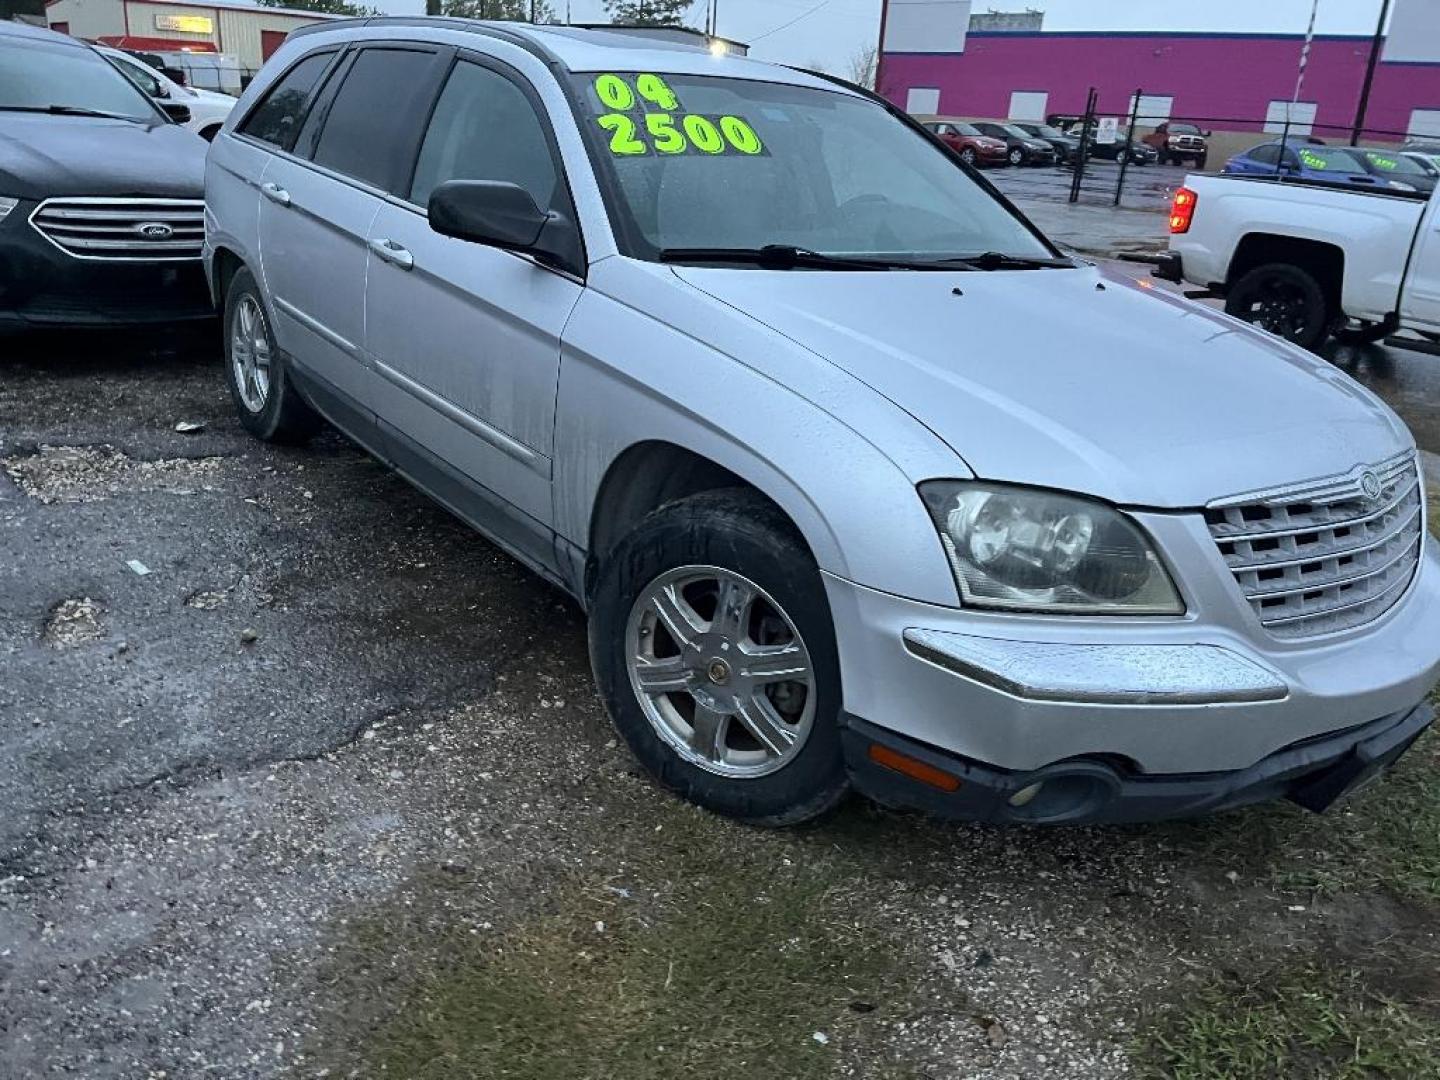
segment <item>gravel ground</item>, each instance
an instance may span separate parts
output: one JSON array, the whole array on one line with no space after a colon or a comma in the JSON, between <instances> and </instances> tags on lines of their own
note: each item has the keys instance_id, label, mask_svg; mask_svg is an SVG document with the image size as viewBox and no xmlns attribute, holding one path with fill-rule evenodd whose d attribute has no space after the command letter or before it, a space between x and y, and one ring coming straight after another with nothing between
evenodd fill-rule
<instances>
[{"instance_id":1,"label":"gravel ground","mask_svg":"<svg viewBox=\"0 0 1440 1080\"><path fill-rule=\"evenodd\" d=\"M590 685L582 617L568 601L332 434L301 451L263 447L242 435L208 353L151 354L67 341L34 343L0 361L0 793L0 1075L85 1077L468 1076L481 1072L429 1072L385 1043L398 1015L420 1024L461 958L498 956L548 918L577 913L596 940L573 947L586 960L628 920L663 941L666 897L695 886L737 918L734 964L767 920L768 889L804 872L816 880L791 941L862 929L890 958L865 976L871 994L795 1031L776 1025L831 1075L960 1078L1105 1078L1129 1075L1127 1045L1148 1006L1251 956L1369 955L1396 939L1434 952L1433 918L1388 892L1304 897L1276 888L1269 860L1237 844L1234 820L1163 829L1032 831L948 826L852 804L818 829L761 834L691 811L650 787L616 743ZM715 859L752 892L739 902L714 881ZM717 1060L695 1076L755 1075ZM1248 821L1288 823L1290 812L1272 808Z\"/></svg>"}]
</instances>

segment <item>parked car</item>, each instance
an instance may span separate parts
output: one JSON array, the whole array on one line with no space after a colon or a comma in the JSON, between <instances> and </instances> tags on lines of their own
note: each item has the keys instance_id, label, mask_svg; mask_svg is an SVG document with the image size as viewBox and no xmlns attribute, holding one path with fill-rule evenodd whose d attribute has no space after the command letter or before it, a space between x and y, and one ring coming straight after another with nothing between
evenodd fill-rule
<instances>
[{"instance_id":1,"label":"parked car","mask_svg":"<svg viewBox=\"0 0 1440 1080\"><path fill-rule=\"evenodd\" d=\"M1369 173L1383 183L1398 190L1412 190L1428 195L1436 189L1436 178L1418 164L1405 155L1393 150L1356 147L1350 150Z\"/></svg>"},{"instance_id":2,"label":"parked car","mask_svg":"<svg viewBox=\"0 0 1440 1080\"><path fill-rule=\"evenodd\" d=\"M1230 159L1221 171L1228 175L1257 176L1280 176L1299 180L1343 185L1367 189L1391 185L1368 169L1358 154L1348 148L1276 141L1260 144ZM1412 186L1406 185L1395 190L1415 190Z\"/></svg>"},{"instance_id":3,"label":"parked car","mask_svg":"<svg viewBox=\"0 0 1440 1080\"><path fill-rule=\"evenodd\" d=\"M1058 129L1046 124L1016 122L1010 125L1029 136L1047 143L1056 153L1058 159L1061 163L1071 164L1078 160L1080 149L1080 139L1066 134Z\"/></svg>"},{"instance_id":4,"label":"parked car","mask_svg":"<svg viewBox=\"0 0 1440 1080\"><path fill-rule=\"evenodd\" d=\"M1090 156L1099 160L1119 161L1123 153L1128 152L1131 165L1146 166L1156 164L1160 156L1154 148L1141 141L1132 140L1127 128L1118 128L1116 140L1108 143L1100 142L1092 142ZM1093 130L1090 138L1095 139Z\"/></svg>"},{"instance_id":5,"label":"parked car","mask_svg":"<svg viewBox=\"0 0 1440 1080\"><path fill-rule=\"evenodd\" d=\"M661 783L718 812L773 826L819 816L854 786L886 802L997 822L1117 821L1200 813L1283 795L1318 810L1384 771L1432 721L1424 699L1440 675L1440 554L1426 541L1414 439L1387 407L1313 356L1211 310L1066 257L896 106L836 79L597 30L406 19L323 22L295 32L259 74L209 151L207 268L225 317L224 372L242 424L261 440L304 440L323 416L572 596L588 613L591 656L604 704L632 751Z\"/></svg>"},{"instance_id":6,"label":"parked car","mask_svg":"<svg viewBox=\"0 0 1440 1080\"><path fill-rule=\"evenodd\" d=\"M1166 122L1159 125L1151 134L1144 137L1143 141L1157 151L1161 165L1192 163L1196 169L1204 170L1208 161L1208 133L1192 124Z\"/></svg>"},{"instance_id":7,"label":"parked car","mask_svg":"<svg viewBox=\"0 0 1440 1080\"><path fill-rule=\"evenodd\" d=\"M1414 162L1429 176L1433 179L1440 178L1440 153L1433 153L1409 150L1411 151L1402 151L1402 155Z\"/></svg>"},{"instance_id":8,"label":"parked car","mask_svg":"<svg viewBox=\"0 0 1440 1080\"><path fill-rule=\"evenodd\" d=\"M1008 164L1008 148L1006 142L985 135L972 125L961 121L933 121L923 125L936 134L968 164L976 167L995 166L1004 166Z\"/></svg>"},{"instance_id":9,"label":"parked car","mask_svg":"<svg viewBox=\"0 0 1440 1080\"><path fill-rule=\"evenodd\" d=\"M1334 333L1352 341L1375 341L1404 330L1440 335L1440 219L1440 203L1377 185L1349 190L1282 184L1257 179L1190 177L1177 196L1171 222L1170 257L1159 276L1189 282L1225 298L1228 312L1306 348L1316 348ZM1391 339L1398 344L1417 344L1403 339Z\"/></svg>"},{"instance_id":10,"label":"parked car","mask_svg":"<svg viewBox=\"0 0 1440 1080\"><path fill-rule=\"evenodd\" d=\"M212 319L202 267L205 141L181 126L94 49L65 35L16 23L0 22L0 329L13 330L44 326L170 325ZM184 106L166 102L179 119L188 119Z\"/></svg>"},{"instance_id":11,"label":"parked car","mask_svg":"<svg viewBox=\"0 0 1440 1080\"><path fill-rule=\"evenodd\" d=\"M1057 152L1049 142L1035 137L1014 124L986 121L979 121L972 125L985 136L997 139L1006 143L1008 161L1013 166L1031 165L1036 166L1055 165L1058 159Z\"/></svg>"},{"instance_id":12,"label":"parked car","mask_svg":"<svg viewBox=\"0 0 1440 1080\"><path fill-rule=\"evenodd\" d=\"M213 138L234 106L236 98L225 94L180 85L150 65L123 50L97 45L96 50L108 59L146 94L157 101L167 103L181 103L189 109L190 119L184 125L208 141Z\"/></svg>"}]
</instances>

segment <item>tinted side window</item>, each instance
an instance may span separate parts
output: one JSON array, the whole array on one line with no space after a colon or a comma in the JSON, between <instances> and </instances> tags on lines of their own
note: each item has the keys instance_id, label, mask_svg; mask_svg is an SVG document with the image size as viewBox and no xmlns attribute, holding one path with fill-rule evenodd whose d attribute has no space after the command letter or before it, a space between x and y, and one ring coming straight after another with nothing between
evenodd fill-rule
<instances>
[{"instance_id":1,"label":"tinted side window","mask_svg":"<svg viewBox=\"0 0 1440 1080\"><path fill-rule=\"evenodd\" d=\"M1280 158L1280 147L1272 144L1267 144L1256 147L1250 151L1249 155L1252 160L1264 164L1276 164Z\"/></svg>"},{"instance_id":2,"label":"tinted side window","mask_svg":"<svg viewBox=\"0 0 1440 1080\"><path fill-rule=\"evenodd\" d=\"M307 56L280 78L257 107L250 114L240 128L240 132L288 150L293 144L295 135L299 128L308 96L332 59L333 53L328 51Z\"/></svg>"},{"instance_id":3,"label":"tinted side window","mask_svg":"<svg viewBox=\"0 0 1440 1080\"><path fill-rule=\"evenodd\" d=\"M412 159L415 135L433 93L432 66L437 60L433 52L394 48L371 48L361 51L351 65L329 109L312 158L313 162L390 192L403 167Z\"/></svg>"},{"instance_id":4,"label":"tinted side window","mask_svg":"<svg viewBox=\"0 0 1440 1080\"><path fill-rule=\"evenodd\" d=\"M543 125L529 99L513 81L479 64L460 62L455 67L439 99L421 148L409 197L413 203L424 206L435 186L452 179L503 181L517 184L529 192L543 211L552 208L560 180Z\"/></svg>"}]
</instances>

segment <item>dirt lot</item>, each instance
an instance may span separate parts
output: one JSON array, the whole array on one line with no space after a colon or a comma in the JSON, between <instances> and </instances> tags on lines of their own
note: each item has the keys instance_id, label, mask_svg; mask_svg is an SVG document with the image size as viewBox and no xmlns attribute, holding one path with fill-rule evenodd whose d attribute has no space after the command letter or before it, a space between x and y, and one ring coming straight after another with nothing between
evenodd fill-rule
<instances>
[{"instance_id":1,"label":"dirt lot","mask_svg":"<svg viewBox=\"0 0 1440 1080\"><path fill-rule=\"evenodd\" d=\"M163 354L66 339L0 352L0 916L0 1076L535 1078L994 1078L1439 1076L1440 739L1423 742L1396 776L1324 819L1276 806L1190 825L1040 832L944 825L853 803L818 828L775 835L738 827L685 808L647 784L615 741L590 686L582 617L567 601L333 435L302 451L265 448L243 437L206 351Z\"/></svg>"}]
</instances>

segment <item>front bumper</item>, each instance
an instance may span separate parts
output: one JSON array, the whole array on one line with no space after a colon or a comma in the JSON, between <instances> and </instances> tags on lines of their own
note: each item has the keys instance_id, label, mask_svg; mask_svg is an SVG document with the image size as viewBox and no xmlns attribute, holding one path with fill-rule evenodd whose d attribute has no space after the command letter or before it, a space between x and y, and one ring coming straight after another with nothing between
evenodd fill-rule
<instances>
[{"instance_id":1,"label":"front bumper","mask_svg":"<svg viewBox=\"0 0 1440 1080\"><path fill-rule=\"evenodd\" d=\"M856 787L882 804L923 810L940 817L981 821L1036 824L1114 824L1196 816L1284 798L1319 813L1387 771L1434 721L1433 709L1421 705L1356 728L1287 747L1246 769L1217 773L1142 775L1103 759L1077 759L1029 772L1010 772L945 754L850 717L843 730L844 753Z\"/></svg>"},{"instance_id":2,"label":"front bumper","mask_svg":"<svg viewBox=\"0 0 1440 1080\"><path fill-rule=\"evenodd\" d=\"M1027 773L1074 759L1104 760L1136 776L1237 772L1251 767L1290 746L1408 712L1440 681L1440 555L1429 541L1407 595L1376 621L1352 631L1306 641L1273 640L1258 624L1203 525L1183 515L1146 515L1142 523L1168 554L1182 553L1188 566L1187 615L1178 617L1086 618L985 613L912 601L825 575L840 656L844 709L849 715L942 753L1009 773Z\"/></svg>"},{"instance_id":3,"label":"front bumper","mask_svg":"<svg viewBox=\"0 0 1440 1080\"><path fill-rule=\"evenodd\" d=\"M0 332L59 327L106 327L167 325L214 318L201 260L154 262L76 258L59 250L38 233L27 220L35 204L23 202L0 223Z\"/></svg>"}]
</instances>

